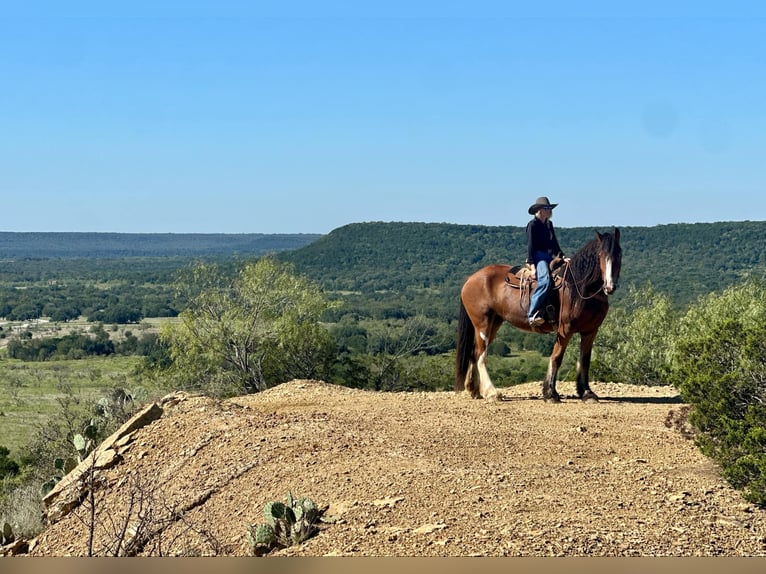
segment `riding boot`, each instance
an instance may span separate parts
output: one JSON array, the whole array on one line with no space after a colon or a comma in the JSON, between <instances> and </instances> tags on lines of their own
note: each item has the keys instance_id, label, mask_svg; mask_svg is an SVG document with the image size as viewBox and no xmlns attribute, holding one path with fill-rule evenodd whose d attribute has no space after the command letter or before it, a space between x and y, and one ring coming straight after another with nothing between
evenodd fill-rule
<instances>
[{"instance_id":1,"label":"riding boot","mask_svg":"<svg viewBox=\"0 0 766 574\"><path fill-rule=\"evenodd\" d=\"M545 312L548 322L554 324L558 322L557 315L557 311L554 305L548 304L545 308Z\"/></svg>"}]
</instances>

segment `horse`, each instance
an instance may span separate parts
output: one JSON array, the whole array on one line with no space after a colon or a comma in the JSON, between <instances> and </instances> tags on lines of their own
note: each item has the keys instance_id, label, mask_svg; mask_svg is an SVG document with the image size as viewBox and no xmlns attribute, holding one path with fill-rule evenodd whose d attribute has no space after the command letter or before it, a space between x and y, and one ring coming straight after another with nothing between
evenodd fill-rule
<instances>
[{"instance_id":1,"label":"horse","mask_svg":"<svg viewBox=\"0 0 766 574\"><path fill-rule=\"evenodd\" d=\"M455 387L456 392L467 391L472 398L501 399L500 395L492 382L486 367L487 350L504 321L521 330L544 333L556 332L556 338L542 389L545 402L559 403L562 399L556 389L556 380L565 350L574 334L580 333L580 348L576 377L578 398L588 402L598 402L598 396L590 388L588 380L592 348L599 328L607 314L609 306L608 298L618 288L622 254L619 229L615 227L611 233L595 233L595 237L587 243L564 264L561 282L557 290L551 289L547 303L559 308L551 320L539 326L530 326L527 316L530 289L534 289L534 282L526 289L512 287L508 280L511 266L498 264L486 266L466 278L461 290L458 326Z\"/></svg>"}]
</instances>

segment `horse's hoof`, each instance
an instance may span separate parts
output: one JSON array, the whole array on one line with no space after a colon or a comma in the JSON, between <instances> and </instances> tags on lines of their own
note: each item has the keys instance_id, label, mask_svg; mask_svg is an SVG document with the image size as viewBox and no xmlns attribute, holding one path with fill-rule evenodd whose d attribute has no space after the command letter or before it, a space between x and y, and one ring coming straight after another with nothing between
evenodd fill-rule
<instances>
[{"instance_id":1,"label":"horse's hoof","mask_svg":"<svg viewBox=\"0 0 766 574\"><path fill-rule=\"evenodd\" d=\"M501 393L497 392L493 392L486 396L484 400L492 402L494 401L498 401L502 399L502 397Z\"/></svg>"},{"instance_id":2,"label":"horse's hoof","mask_svg":"<svg viewBox=\"0 0 766 574\"><path fill-rule=\"evenodd\" d=\"M582 402L598 403L599 401L599 397L593 392L589 390L590 391L586 391L581 397Z\"/></svg>"},{"instance_id":3,"label":"horse's hoof","mask_svg":"<svg viewBox=\"0 0 766 574\"><path fill-rule=\"evenodd\" d=\"M550 403L556 404L561 403L561 401L560 397L557 393L556 395L548 396L549 397L544 397L545 402Z\"/></svg>"}]
</instances>

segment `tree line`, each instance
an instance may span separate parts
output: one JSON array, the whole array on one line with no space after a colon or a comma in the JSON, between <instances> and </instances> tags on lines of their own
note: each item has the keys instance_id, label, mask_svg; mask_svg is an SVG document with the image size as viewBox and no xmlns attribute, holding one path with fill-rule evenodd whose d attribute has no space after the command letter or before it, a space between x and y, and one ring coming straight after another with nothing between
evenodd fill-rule
<instances>
[{"instance_id":1,"label":"tree line","mask_svg":"<svg viewBox=\"0 0 766 574\"><path fill-rule=\"evenodd\" d=\"M127 330L121 340L115 342L106 331L102 324L96 324L86 332L81 331L73 332L63 336L34 338L32 332L28 330L22 331L19 336L11 339L7 346L7 353L10 358L28 362L80 359L93 356L128 355L136 355L146 357L153 357L159 352L157 335L152 333L142 333L140 337Z\"/></svg>"},{"instance_id":2,"label":"tree line","mask_svg":"<svg viewBox=\"0 0 766 574\"><path fill-rule=\"evenodd\" d=\"M328 291L372 293L389 291L436 290L443 295L456 293L465 278L480 267L493 263L522 264L527 256L524 227L495 227L438 223L357 223L338 228L302 249L278 254L279 259L293 263L299 271L316 280ZM620 230L623 255L622 283L642 286L650 283L657 289L669 295L675 304L683 306L702 294L731 285L751 272L766 269L766 222L731 222L659 225L652 227L625 227ZM558 239L566 254L571 255L594 237L594 228L557 228Z\"/></svg>"},{"instance_id":3,"label":"tree line","mask_svg":"<svg viewBox=\"0 0 766 574\"><path fill-rule=\"evenodd\" d=\"M290 250L285 243L276 258L292 264L298 272L317 282L331 298L344 301L344 309L331 311L328 320L337 320L345 314L378 319L403 319L421 314L438 321L448 321L456 315L456 301L463 279L480 267L492 263L520 264L525 258L524 228L418 223L358 223L339 228L324 236L300 236L302 247ZM76 257L56 258L30 258L29 253L49 254L55 249L48 244L5 250L17 256L0 263L0 317L18 321L46 316L62 322L80 315L92 321L115 322L135 322L147 317L177 316L187 303L173 287L176 273L198 261L207 261L231 269L264 253L223 242L228 236L183 236L187 256L145 257L88 257L93 249L77 242L66 251ZM749 274L766 269L766 222L737 222L733 223L684 224L622 228L624 260L622 284L639 286L650 285L669 296L673 305L683 306L701 295L732 284ZM570 255L592 238L592 228L562 228L557 232L563 249ZM129 252L129 245L144 236L132 234L91 234L86 245L108 241L111 250ZM154 243L181 241L171 234L152 236ZM3 243L8 234L0 234L0 253L4 253ZM195 252L193 238L199 239Z\"/></svg>"}]
</instances>

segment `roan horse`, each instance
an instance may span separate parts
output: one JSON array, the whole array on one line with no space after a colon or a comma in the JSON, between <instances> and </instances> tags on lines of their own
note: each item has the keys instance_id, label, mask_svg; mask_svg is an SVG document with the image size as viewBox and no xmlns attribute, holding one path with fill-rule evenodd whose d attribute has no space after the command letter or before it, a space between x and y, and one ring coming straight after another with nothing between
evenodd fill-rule
<instances>
[{"instance_id":1,"label":"roan horse","mask_svg":"<svg viewBox=\"0 0 766 574\"><path fill-rule=\"evenodd\" d=\"M549 361L547 373L543 385L543 398L549 402L560 402L560 396L556 390L556 378L565 351L573 335L580 332L580 351L577 366L577 394L583 401L598 401L597 395L590 389L588 380L592 348L599 328L607 314L609 305L608 298L617 288L621 266L620 231L615 227L612 233L596 233L596 237L581 248L566 264L558 291L551 290L550 300L558 310L558 319L533 328L528 323L529 290L513 288L506 279L511 268L507 265L490 265L479 270L467 278L461 290L457 345L455 391L460 392L464 389L474 398L498 399L499 395L491 380L486 367L487 350L504 321L525 331L558 333Z\"/></svg>"}]
</instances>

